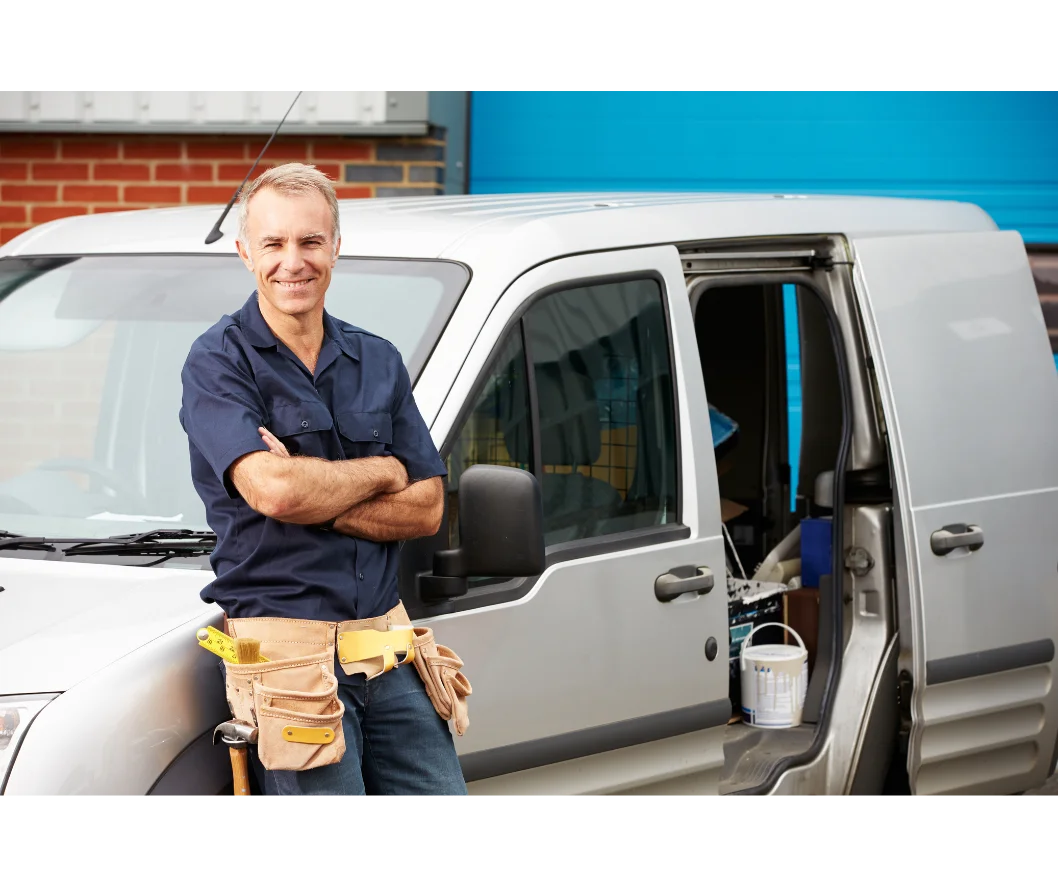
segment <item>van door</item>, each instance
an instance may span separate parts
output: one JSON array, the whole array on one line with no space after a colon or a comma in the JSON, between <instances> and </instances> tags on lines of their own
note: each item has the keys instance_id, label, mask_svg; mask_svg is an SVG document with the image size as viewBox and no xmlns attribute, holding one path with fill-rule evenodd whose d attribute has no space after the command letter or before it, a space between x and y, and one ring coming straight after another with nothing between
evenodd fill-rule
<instances>
[{"instance_id":1,"label":"van door","mask_svg":"<svg viewBox=\"0 0 1058 887\"><path fill-rule=\"evenodd\" d=\"M541 576L512 580L476 579L466 595L434 606L418 603L411 615L432 625L439 640L459 653L474 691L469 701L471 727L456 745L472 792L552 794L687 789L715 791L723 759L723 738L729 715L726 571L707 407L678 253L673 246L577 256L540 265L513 282L490 312L434 424L434 436L449 466L447 532L457 532L459 478L474 463L506 464L535 472L541 481L547 567Z\"/></svg>"},{"instance_id":2,"label":"van door","mask_svg":"<svg viewBox=\"0 0 1058 887\"><path fill-rule=\"evenodd\" d=\"M884 410L896 496L899 604L903 668L913 681L908 772L916 793L1005 793L1041 784L1052 770L1058 730L1058 688L1054 680L1055 641L1058 631L1058 388L1042 314L1020 236L1011 231L854 238L855 280Z\"/></svg>"}]
</instances>

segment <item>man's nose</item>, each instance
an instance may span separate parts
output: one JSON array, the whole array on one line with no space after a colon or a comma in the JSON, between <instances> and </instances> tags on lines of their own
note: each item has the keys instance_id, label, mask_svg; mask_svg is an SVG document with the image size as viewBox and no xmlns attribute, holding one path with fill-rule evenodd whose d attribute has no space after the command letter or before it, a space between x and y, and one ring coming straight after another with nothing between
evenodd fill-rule
<instances>
[{"instance_id":1,"label":"man's nose","mask_svg":"<svg viewBox=\"0 0 1058 887\"><path fill-rule=\"evenodd\" d=\"M282 260L282 264L285 269L292 272L299 271L305 264L300 244L296 242L291 242L284 246Z\"/></svg>"}]
</instances>

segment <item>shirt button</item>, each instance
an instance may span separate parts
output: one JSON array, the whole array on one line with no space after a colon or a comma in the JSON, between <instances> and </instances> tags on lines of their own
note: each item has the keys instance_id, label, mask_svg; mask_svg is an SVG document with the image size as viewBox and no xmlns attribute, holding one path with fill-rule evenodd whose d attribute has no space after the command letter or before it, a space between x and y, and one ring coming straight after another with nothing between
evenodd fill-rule
<instances>
[{"instance_id":1,"label":"shirt button","mask_svg":"<svg viewBox=\"0 0 1058 887\"><path fill-rule=\"evenodd\" d=\"M377 430L373 430L373 434L377 439L378 435L378 431Z\"/></svg>"},{"instance_id":2,"label":"shirt button","mask_svg":"<svg viewBox=\"0 0 1058 887\"><path fill-rule=\"evenodd\" d=\"M301 427L303 428L307 428L309 424L307 420L303 420L301 423Z\"/></svg>"},{"instance_id":3,"label":"shirt button","mask_svg":"<svg viewBox=\"0 0 1058 887\"><path fill-rule=\"evenodd\" d=\"M361 573L359 573L359 580L363 581L364 579L364 575L361 571Z\"/></svg>"}]
</instances>

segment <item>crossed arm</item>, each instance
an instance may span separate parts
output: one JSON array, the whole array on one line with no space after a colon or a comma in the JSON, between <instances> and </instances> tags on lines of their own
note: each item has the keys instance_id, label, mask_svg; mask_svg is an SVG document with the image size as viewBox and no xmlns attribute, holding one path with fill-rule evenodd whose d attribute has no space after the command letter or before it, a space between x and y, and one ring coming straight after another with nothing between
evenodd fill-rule
<instances>
[{"instance_id":1,"label":"crossed arm","mask_svg":"<svg viewBox=\"0 0 1058 887\"><path fill-rule=\"evenodd\" d=\"M439 528L443 513L443 484L438 476L410 484L402 462L393 457L369 457L344 461L333 461L309 457L291 457L283 444L265 428L259 428L262 439L269 449L244 455L234 462L229 470L233 485L252 508L262 514L284 522L307 525L323 524L335 518L334 530L350 536L376 541L396 541L431 535Z\"/></svg>"}]
</instances>

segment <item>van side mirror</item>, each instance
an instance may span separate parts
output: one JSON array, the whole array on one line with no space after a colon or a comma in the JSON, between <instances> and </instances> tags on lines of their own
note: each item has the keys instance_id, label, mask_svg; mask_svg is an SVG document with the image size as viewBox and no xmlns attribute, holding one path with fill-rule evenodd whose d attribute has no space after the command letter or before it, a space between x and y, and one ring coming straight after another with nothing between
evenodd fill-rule
<instances>
[{"instance_id":1,"label":"van side mirror","mask_svg":"<svg viewBox=\"0 0 1058 887\"><path fill-rule=\"evenodd\" d=\"M418 578L420 596L424 602L444 600L467 594L467 577L476 576L508 578L538 575L545 570L541 491L538 479L527 471L511 467L481 464L470 467L461 475L459 491L459 548L434 552L432 574L420 574Z\"/></svg>"}]
</instances>

